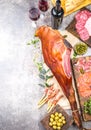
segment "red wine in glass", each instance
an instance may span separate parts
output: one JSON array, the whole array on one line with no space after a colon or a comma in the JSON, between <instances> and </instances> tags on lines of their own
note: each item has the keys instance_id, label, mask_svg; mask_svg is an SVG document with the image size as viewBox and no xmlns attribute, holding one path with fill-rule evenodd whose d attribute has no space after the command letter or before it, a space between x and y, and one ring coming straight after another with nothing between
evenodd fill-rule
<instances>
[{"instance_id":1,"label":"red wine in glass","mask_svg":"<svg viewBox=\"0 0 91 130\"><path fill-rule=\"evenodd\" d=\"M47 0L39 0L39 1L38 5L40 10L44 12L48 10L49 7L48 2Z\"/></svg>"},{"instance_id":2,"label":"red wine in glass","mask_svg":"<svg viewBox=\"0 0 91 130\"><path fill-rule=\"evenodd\" d=\"M40 15L39 9L35 8L37 7L32 7L29 11L29 17L30 19L35 21L39 19Z\"/></svg>"}]
</instances>

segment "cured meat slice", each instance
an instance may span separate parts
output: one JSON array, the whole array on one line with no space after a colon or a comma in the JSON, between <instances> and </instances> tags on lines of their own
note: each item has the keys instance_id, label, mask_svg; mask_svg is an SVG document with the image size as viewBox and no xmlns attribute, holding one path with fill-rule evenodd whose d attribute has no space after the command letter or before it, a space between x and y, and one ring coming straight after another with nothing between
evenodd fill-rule
<instances>
[{"instance_id":1,"label":"cured meat slice","mask_svg":"<svg viewBox=\"0 0 91 130\"><path fill-rule=\"evenodd\" d=\"M81 39L84 41L85 41L89 39L89 34L86 28L85 27L81 30L77 32L79 33Z\"/></svg>"},{"instance_id":2,"label":"cured meat slice","mask_svg":"<svg viewBox=\"0 0 91 130\"><path fill-rule=\"evenodd\" d=\"M82 30L84 27L85 23L77 22L75 26L78 32L80 31L78 30Z\"/></svg>"},{"instance_id":3,"label":"cured meat slice","mask_svg":"<svg viewBox=\"0 0 91 130\"><path fill-rule=\"evenodd\" d=\"M86 22L85 27L88 31L88 32L91 37L91 17L89 17L89 18Z\"/></svg>"},{"instance_id":4,"label":"cured meat slice","mask_svg":"<svg viewBox=\"0 0 91 130\"><path fill-rule=\"evenodd\" d=\"M80 20L84 20L85 22L88 18L88 15L85 13L81 12L79 19Z\"/></svg>"},{"instance_id":5,"label":"cured meat slice","mask_svg":"<svg viewBox=\"0 0 91 130\"><path fill-rule=\"evenodd\" d=\"M77 21L83 19L81 20L85 20L85 21L91 16L91 12L87 10L83 10L79 12L75 15L75 18Z\"/></svg>"},{"instance_id":6,"label":"cured meat slice","mask_svg":"<svg viewBox=\"0 0 91 130\"><path fill-rule=\"evenodd\" d=\"M90 15L89 11L85 10L78 12L75 17L75 18L77 21L80 20L85 20L86 21Z\"/></svg>"},{"instance_id":7,"label":"cured meat slice","mask_svg":"<svg viewBox=\"0 0 91 130\"><path fill-rule=\"evenodd\" d=\"M83 95L83 97L90 96L91 94L91 72L87 72L81 75L80 76L78 79L77 84L78 82L77 87L78 85L78 89L82 97Z\"/></svg>"},{"instance_id":8,"label":"cured meat slice","mask_svg":"<svg viewBox=\"0 0 91 130\"><path fill-rule=\"evenodd\" d=\"M91 16L91 12L88 10L83 10L82 13L85 14L83 13L87 14L88 18L89 17Z\"/></svg>"},{"instance_id":9,"label":"cured meat slice","mask_svg":"<svg viewBox=\"0 0 91 130\"><path fill-rule=\"evenodd\" d=\"M83 10L79 12L75 15L76 22L75 27L77 31L77 32L79 35L81 39L81 40L85 41L88 40L91 35L91 12L87 10Z\"/></svg>"}]
</instances>

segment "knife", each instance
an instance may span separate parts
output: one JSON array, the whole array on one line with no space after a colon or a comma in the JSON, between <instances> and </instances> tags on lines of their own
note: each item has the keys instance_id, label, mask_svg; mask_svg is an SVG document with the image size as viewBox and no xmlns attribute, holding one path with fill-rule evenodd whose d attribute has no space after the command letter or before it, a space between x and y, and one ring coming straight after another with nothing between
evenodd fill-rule
<instances>
[{"instance_id":1,"label":"knife","mask_svg":"<svg viewBox=\"0 0 91 130\"><path fill-rule=\"evenodd\" d=\"M67 48L72 49L74 50L73 46L65 39L64 40L64 44L65 44Z\"/></svg>"}]
</instances>

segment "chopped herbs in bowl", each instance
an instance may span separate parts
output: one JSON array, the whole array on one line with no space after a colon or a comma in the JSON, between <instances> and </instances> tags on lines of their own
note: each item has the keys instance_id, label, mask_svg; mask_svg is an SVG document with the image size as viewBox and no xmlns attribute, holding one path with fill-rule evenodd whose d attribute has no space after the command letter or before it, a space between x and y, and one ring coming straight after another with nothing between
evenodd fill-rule
<instances>
[{"instance_id":1,"label":"chopped herbs in bowl","mask_svg":"<svg viewBox=\"0 0 91 130\"><path fill-rule=\"evenodd\" d=\"M74 50L77 55L82 55L86 53L88 48L88 47L85 43L81 42L79 43L78 43L74 46Z\"/></svg>"}]
</instances>

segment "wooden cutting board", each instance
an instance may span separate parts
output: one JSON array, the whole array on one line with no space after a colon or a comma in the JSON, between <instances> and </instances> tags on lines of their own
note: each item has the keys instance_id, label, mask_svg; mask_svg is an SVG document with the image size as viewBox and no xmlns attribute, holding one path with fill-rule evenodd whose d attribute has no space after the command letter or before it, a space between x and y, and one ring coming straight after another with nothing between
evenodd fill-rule
<instances>
[{"instance_id":1,"label":"wooden cutting board","mask_svg":"<svg viewBox=\"0 0 91 130\"><path fill-rule=\"evenodd\" d=\"M91 115L85 113L84 110L84 103L91 97L90 93L89 96L82 96L80 92L80 90L78 86L79 85L78 81L80 81L78 79L86 73L88 72L86 71L85 70L83 74L81 70L80 72L79 63L78 65L79 59L83 58L84 61L85 59L86 65L88 63L88 59L91 59L91 56L85 56L87 57L83 57L75 58L71 59L71 64L72 72L74 81L75 89L76 87L76 92L77 94L80 107L82 117L84 121L90 121L91 119ZM86 85L85 87L83 86L83 82L82 85L79 86L84 88L82 88L85 92L87 91L89 94L89 91L87 90L86 91ZM87 71L91 73L91 66L90 69ZM84 79L80 79L83 80L84 83ZM91 87L89 86L87 86L87 87Z\"/></svg>"},{"instance_id":2,"label":"wooden cutting board","mask_svg":"<svg viewBox=\"0 0 91 130\"><path fill-rule=\"evenodd\" d=\"M79 35L76 30L75 26L76 22L75 17L70 24L66 27L66 30L78 38L82 41L79 36ZM91 35L90 38L87 40L82 42L85 42L90 48L91 46ZM85 10L84 9L86 10L87 9L85 8L81 10ZM90 11L90 10L89 9L89 11Z\"/></svg>"}]
</instances>

